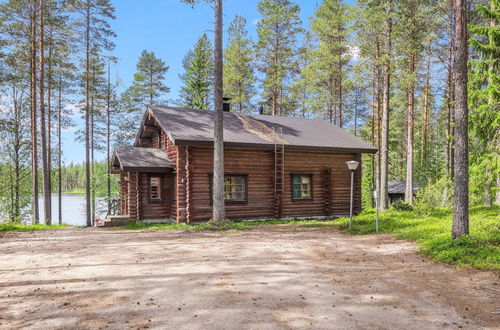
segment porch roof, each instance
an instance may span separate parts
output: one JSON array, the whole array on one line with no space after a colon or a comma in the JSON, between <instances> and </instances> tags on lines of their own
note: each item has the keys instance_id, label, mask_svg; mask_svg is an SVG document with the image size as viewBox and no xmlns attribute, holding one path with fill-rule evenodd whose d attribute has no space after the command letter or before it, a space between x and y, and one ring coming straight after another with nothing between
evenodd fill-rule
<instances>
[{"instance_id":1,"label":"porch roof","mask_svg":"<svg viewBox=\"0 0 500 330\"><path fill-rule=\"evenodd\" d=\"M405 194L406 188L406 180L396 180L394 181L389 181L388 184L388 194ZM414 192L418 191L420 187L418 183L414 181L413 184L413 190Z\"/></svg>"},{"instance_id":2,"label":"porch roof","mask_svg":"<svg viewBox=\"0 0 500 330\"><path fill-rule=\"evenodd\" d=\"M172 169L175 165L168 157L165 151L161 149L155 148L131 147L122 147L116 149L113 155L112 164L112 172L116 173L123 172L137 171L140 172L166 172Z\"/></svg>"}]
</instances>

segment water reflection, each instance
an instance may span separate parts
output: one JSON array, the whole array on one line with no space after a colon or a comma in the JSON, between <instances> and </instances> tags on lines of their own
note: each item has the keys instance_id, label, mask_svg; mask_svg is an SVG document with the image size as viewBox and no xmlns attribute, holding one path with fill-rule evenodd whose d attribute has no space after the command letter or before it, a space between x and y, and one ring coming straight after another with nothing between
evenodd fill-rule
<instances>
[{"instance_id":1,"label":"water reflection","mask_svg":"<svg viewBox=\"0 0 500 330\"><path fill-rule=\"evenodd\" d=\"M66 194L62 193L62 222L69 225L82 226L86 226L85 211L85 194ZM107 203L106 199L102 197L98 197L96 200L96 217L103 218L106 216L107 210ZM51 203L52 201L52 224L58 224L58 194L52 194ZM44 211L44 198L39 198L40 214L40 223L44 223L43 217ZM28 223L32 222L30 219Z\"/></svg>"}]
</instances>

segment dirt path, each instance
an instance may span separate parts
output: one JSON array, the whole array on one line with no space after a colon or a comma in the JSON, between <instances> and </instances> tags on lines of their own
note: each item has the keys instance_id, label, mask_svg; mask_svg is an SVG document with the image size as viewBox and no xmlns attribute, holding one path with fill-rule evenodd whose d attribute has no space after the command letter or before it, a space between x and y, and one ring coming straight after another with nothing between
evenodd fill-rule
<instances>
[{"instance_id":1,"label":"dirt path","mask_svg":"<svg viewBox=\"0 0 500 330\"><path fill-rule=\"evenodd\" d=\"M264 226L250 231L215 233L192 233L165 231L138 232L95 229L69 229L54 231L0 234L0 329L30 328L34 329L103 328L119 329L134 328L189 329L359 329L495 328L500 326L500 274L459 269L433 263L426 258L414 253L412 244L395 240L386 235L349 237L330 228L306 228L286 226Z\"/></svg>"}]
</instances>

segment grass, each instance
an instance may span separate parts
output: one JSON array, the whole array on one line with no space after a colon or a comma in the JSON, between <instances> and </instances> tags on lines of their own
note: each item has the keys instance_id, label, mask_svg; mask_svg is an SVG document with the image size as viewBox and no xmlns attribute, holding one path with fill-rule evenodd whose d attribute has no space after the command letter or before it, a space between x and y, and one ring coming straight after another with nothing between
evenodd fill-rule
<instances>
[{"instance_id":1,"label":"grass","mask_svg":"<svg viewBox=\"0 0 500 330\"><path fill-rule=\"evenodd\" d=\"M197 224L192 225L190 224L179 223L159 224L147 224L140 222L132 222L125 226L126 229L135 230L187 230L192 231L215 230L223 230L236 229L243 230L248 228L239 225L239 222L231 222L220 224L209 223Z\"/></svg>"},{"instance_id":2,"label":"grass","mask_svg":"<svg viewBox=\"0 0 500 330\"><path fill-rule=\"evenodd\" d=\"M85 189L75 189L71 190L67 190L61 192L64 194L68 194L83 195L85 194ZM95 194L96 197L107 197L107 192L105 191L96 191ZM112 191L111 194L112 198L115 198L119 196L118 192L114 191Z\"/></svg>"},{"instance_id":3,"label":"grass","mask_svg":"<svg viewBox=\"0 0 500 330\"><path fill-rule=\"evenodd\" d=\"M264 225L288 224L306 227L313 227L332 226L334 222L334 219L316 220L318 219L302 220L291 219L289 220L272 220L250 221L239 221L219 223L210 223L212 222L196 224L173 223L165 224L147 224L140 222L133 222L128 224L123 228L131 230L177 230L200 231L209 230L214 231L237 230L248 230L254 227Z\"/></svg>"},{"instance_id":4,"label":"grass","mask_svg":"<svg viewBox=\"0 0 500 330\"><path fill-rule=\"evenodd\" d=\"M452 209L438 209L425 216L420 215L414 211L403 211L391 210L380 213L379 222L379 233L395 233L397 238L416 242L420 245L419 251L430 256L435 260L458 266L485 269L500 270L500 207L475 207L470 209L470 235L455 240L451 239ZM214 230L220 231L233 229L238 230L247 230L259 225L286 224L292 225L291 230L295 231L298 227L336 227L343 231L348 231L349 218L319 220L315 219L307 220L272 220L245 222L232 222L220 224L205 223L192 225L175 223L171 224L145 224L138 222L129 224L124 228L135 230L189 230L193 231ZM352 235L375 234L375 210L367 210L353 219Z\"/></svg>"},{"instance_id":5,"label":"grass","mask_svg":"<svg viewBox=\"0 0 500 330\"><path fill-rule=\"evenodd\" d=\"M380 213L379 222L379 233L395 233L397 238L418 242L420 252L430 256L435 260L458 266L486 269L500 270L500 206L492 207L475 207L470 209L470 234L455 240L451 239L452 216L452 209L438 209L423 217L414 211L400 211L392 210ZM375 233L375 212L371 210L365 212L353 219L352 234L364 234ZM343 218L336 221L336 226L344 231L348 230L349 219Z\"/></svg>"},{"instance_id":6,"label":"grass","mask_svg":"<svg viewBox=\"0 0 500 330\"><path fill-rule=\"evenodd\" d=\"M71 190L67 190L61 192L64 194L85 194L85 189L75 189Z\"/></svg>"},{"instance_id":7,"label":"grass","mask_svg":"<svg viewBox=\"0 0 500 330\"><path fill-rule=\"evenodd\" d=\"M41 224L31 225L27 225L8 223L0 223L0 232L21 231L28 231L43 230L56 229L64 227L66 227L67 226L63 224L61 225L51 225L49 226Z\"/></svg>"}]
</instances>

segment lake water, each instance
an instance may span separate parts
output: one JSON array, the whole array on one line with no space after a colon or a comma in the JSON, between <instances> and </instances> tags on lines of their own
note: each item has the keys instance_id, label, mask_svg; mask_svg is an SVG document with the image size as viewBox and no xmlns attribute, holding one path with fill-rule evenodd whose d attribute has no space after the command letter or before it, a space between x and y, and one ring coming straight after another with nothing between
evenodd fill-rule
<instances>
[{"instance_id":1,"label":"lake water","mask_svg":"<svg viewBox=\"0 0 500 330\"><path fill-rule=\"evenodd\" d=\"M86 226L85 211L85 194L66 194L62 193L62 222L69 225L82 226ZM99 197L96 200L96 216L102 219L106 216L107 210L107 203L105 198ZM58 195L53 193L51 201L52 203L52 224L58 224ZM40 216L40 223L44 223L43 217L44 211L44 198L39 198Z\"/></svg>"}]
</instances>

